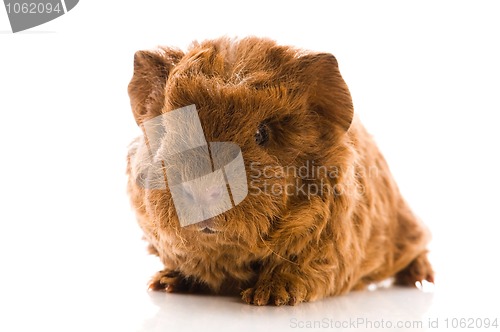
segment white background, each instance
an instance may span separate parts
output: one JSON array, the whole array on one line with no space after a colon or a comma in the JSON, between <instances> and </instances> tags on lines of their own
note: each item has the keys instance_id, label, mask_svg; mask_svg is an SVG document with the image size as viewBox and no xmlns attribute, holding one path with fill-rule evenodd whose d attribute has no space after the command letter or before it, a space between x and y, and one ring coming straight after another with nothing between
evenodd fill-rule
<instances>
[{"instance_id":1,"label":"white background","mask_svg":"<svg viewBox=\"0 0 500 332\"><path fill-rule=\"evenodd\" d=\"M152 1L82 1L65 16L22 33L11 34L5 9L0 7L0 331L153 331L184 330L297 330L292 322L327 319L422 320L425 328L429 319L439 319L439 327L444 327L445 319L499 317L498 252L500 164L498 160L500 93L499 7L495 1L333 2L255 1L251 3L204 1ZM435 266L437 286L430 292L394 288L363 292L294 307L251 307L234 298L176 295L146 292L147 279L161 267L156 259L147 255L125 192L125 159L128 142L139 133L131 114L126 88L132 73L133 52L165 44L186 48L190 41L221 36L269 36L278 42L335 54L352 93L356 111L380 145L407 200L433 232L431 259Z\"/></svg>"}]
</instances>

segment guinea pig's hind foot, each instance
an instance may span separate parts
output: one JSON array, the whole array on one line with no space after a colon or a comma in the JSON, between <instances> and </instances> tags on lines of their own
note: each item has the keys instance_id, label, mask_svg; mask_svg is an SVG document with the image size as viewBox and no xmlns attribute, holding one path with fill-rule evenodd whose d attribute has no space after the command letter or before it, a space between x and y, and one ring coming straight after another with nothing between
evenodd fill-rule
<instances>
[{"instance_id":1,"label":"guinea pig's hind foot","mask_svg":"<svg viewBox=\"0 0 500 332\"><path fill-rule=\"evenodd\" d=\"M430 263L427 257L427 253L423 253L418 256L406 267L402 270L396 274L395 280L395 284L398 285L416 287L416 283L419 282L420 283L425 280L429 282L434 283L434 272Z\"/></svg>"},{"instance_id":2,"label":"guinea pig's hind foot","mask_svg":"<svg viewBox=\"0 0 500 332\"><path fill-rule=\"evenodd\" d=\"M205 288L203 285L197 282L192 278L184 276L178 271L168 269L164 269L164 270L157 272L152 278L149 283L149 290L156 291L177 292L191 293L196 292L204 292Z\"/></svg>"}]
</instances>

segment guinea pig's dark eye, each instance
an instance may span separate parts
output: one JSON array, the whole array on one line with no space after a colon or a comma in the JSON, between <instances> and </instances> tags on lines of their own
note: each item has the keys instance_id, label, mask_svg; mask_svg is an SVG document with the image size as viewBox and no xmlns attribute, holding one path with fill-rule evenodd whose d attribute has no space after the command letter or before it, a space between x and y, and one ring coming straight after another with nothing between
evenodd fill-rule
<instances>
[{"instance_id":1,"label":"guinea pig's dark eye","mask_svg":"<svg viewBox=\"0 0 500 332\"><path fill-rule=\"evenodd\" d=\"M263 145L268 141L269 137L269 132L268 134L269 129L267 125L265 123L261 123L257 129L256 133L255 134L255 140L257 144L262 145Z\"/></svg>"}]
</instances>

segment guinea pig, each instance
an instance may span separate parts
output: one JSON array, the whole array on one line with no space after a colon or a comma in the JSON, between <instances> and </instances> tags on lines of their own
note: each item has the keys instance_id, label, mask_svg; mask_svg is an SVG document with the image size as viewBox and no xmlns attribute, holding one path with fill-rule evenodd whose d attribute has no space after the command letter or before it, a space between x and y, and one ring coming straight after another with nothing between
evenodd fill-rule
<instances>
[{"instance_id":1,"label":"guinea pig","mask_svg":"<svg viewBox=\"0 0 500 332\"><path fill-rule=\"evenodd\" d=\"M162 47L155 50L135 52L134 72L128 88L132 112L144 135L134 140L129 148L127 170L129 195L139 223L151 252L157 255L165 267L150 280L150 290L209 292L215 294L238 292L245 303L257 305L292 305L364 288L368 285L391 278L396 284L412 286L426 280L433 283L434 274L427 257L427 246L431 234L413 213L401 195L384 158L354 112L350 92L339 71L338 62L332 54L315 52L280 45L269 39L250 37L241 39L222 38L193 43L186 52L176 48ZM229 208L187 225L181 223L170 180L165 177L171 158L161 153L178 145L170 133L176 131L175 126L186 126L182 117L170 122L168 129L162 121L155 122L160 129L155 137L147 137L145 124L189 106L195 118L194 127L184 128L188 141L202 130L201 142L229 142L239 149L246 191L244 197ZM196 209L200 201L213 205L230 189L227 182L214 191L208 184L204 190L188 193L192 202L187 204L187 210ZM179 162L175 171L178 183L192 179L199 160L195 152L189 162ZM164 186L145 185L164 181Z\"/></svg>"}]
</instances>

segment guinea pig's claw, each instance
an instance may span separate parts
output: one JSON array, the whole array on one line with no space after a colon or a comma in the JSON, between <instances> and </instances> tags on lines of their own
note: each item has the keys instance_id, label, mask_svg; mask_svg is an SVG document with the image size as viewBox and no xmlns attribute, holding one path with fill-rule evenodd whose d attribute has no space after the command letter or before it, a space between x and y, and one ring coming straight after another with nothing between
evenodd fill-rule
<instances>
[{"instance_id":1,"label":"guinea pig's claw","mask_svg":"<svg viewBox=\"0 0 500 332\"><path fill-rule=\"evenodd\" d=\"M198 282L193 278L186 277L181 272L174 270L166 269L156 273L152 278L149 284L149 290L154 291L164 291L170 293L176 292L181 293L193 293L197 292L204 293L208 292L208 288L204 285Z\"/></svg>"},{"instance_id":2,"label":"guinea pig's claw","mask_svg":"<svg viewBox=\"0 0 500 332\"><path fill-rule=\"evenodd\" d=\"M166 269L158 272L153 276L148 285L148 289L152 291L162 291L164 290L169 292L173 291L173 286L179 283L179 279L180 275L179 272Z\"/></svg>"},{"instance_id":3,"label":"guinea pig's claw","mask_svg":"<svg viewBox=\"0 0 500 332\"><path fill-rule=\"evenodd\" d=\"M400 285L406 286L415 287L416 283L420 283L425 280L431 283L434 283L434 272L425 252L416 258L406 267L401 271L396 274L395 284Z\"/></svg>"},{"instance_id":4,"label":"guinea pig's claw","mask_svg":"<svg viewBox=\"0 0 500 332\"><path fill-rule=\"evenodd\" d=\"M255 287L244 290L241 294L242 298L246 303L260 306L269 304L278 306L285 305L296 305L305 300L306 293L302 286L296 285L294 286L287 283L282 280L276 280L274 281L262 282L258 283Z\"/></svg>"}]
</instances>

